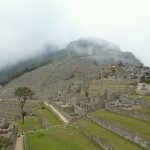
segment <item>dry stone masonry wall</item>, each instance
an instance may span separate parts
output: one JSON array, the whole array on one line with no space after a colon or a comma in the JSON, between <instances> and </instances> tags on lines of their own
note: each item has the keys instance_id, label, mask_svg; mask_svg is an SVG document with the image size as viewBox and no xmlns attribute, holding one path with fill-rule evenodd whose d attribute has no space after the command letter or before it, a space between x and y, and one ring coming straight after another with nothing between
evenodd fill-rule
<instances>
[{"instance_id":1,"label":"dry stone masonry wall","mask_svg":"<svg viewBox=\"0 0 150 150\"><path fill-rule=\"evenodd\" d=\"M98 119L90 115L87 115L87 118L91 120L97 124L117 134L125 138L126 139L127 139L135 143L140 145L141 146L145 148L150 149L150 141L147 140L142 137L139 136L134 133L130 132L127 131L127 130L120 128L120 127L113 124L109 122L102 119Z\"/></svg>"}]
</instances>

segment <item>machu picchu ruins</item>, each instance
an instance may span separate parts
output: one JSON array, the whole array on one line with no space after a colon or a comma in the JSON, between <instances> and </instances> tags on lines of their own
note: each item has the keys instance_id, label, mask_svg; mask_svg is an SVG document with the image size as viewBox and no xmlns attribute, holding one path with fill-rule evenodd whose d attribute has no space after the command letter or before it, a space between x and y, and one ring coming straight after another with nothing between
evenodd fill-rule
<instances>
[{"instance_id":1,"label":"machu picchu ruins","mask_svg":"<svg viewBox=\"0 0 150 150\"><path fill-rule=\"evenodd\" d=\"M57 57L52 61L25 73L17 77L5 84L0 85L0 150L49 150L47 149L58 150L62 149L69 150L139 150L150 149L150 68L145 66L131 53L127 52L123 52L114 45L108 47L94 42L90 39L80 39L69 44L65 50L63 51L64 55ZM31 94L25 93L22 89L30 90ZM82 54L75 51L75 48L78 48ZM106 52L109 57L106 57ZM102 59L101 56L105 55Z\"/></svg>"}]
</instances>

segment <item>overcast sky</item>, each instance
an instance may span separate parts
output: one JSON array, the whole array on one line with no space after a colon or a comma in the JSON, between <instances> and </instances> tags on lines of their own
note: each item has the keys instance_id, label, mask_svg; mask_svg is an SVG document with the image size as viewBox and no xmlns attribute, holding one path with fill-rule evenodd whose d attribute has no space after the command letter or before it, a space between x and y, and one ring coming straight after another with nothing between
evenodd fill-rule
<instances>
[{"instance_id":1,"label":"overcast sky","mask_svg":"<svg viewBox=\"0 0 150 150\"><path fill-rule=\"evenodd\" d=\"M16 61L30 56L36 52L39 52L45 45L50 44L58 45L59 47L63 47L71 41L76 40L81 37L96 37L104 39L112 42L118 44L123 51L130 51L134 53L139 59L143 61L145 65L150 65L150 15L150 0L0 0L0 68L8 64L12 64Z\"/></svg>"}]
</instances>

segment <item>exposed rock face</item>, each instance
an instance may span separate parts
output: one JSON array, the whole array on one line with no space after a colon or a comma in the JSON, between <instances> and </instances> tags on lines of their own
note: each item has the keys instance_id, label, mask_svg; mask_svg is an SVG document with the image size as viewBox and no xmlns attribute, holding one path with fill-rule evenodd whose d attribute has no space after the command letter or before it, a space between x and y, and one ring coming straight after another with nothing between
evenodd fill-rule
<instances>
[{"instance_id":1,"label":"exposed rock face","mask_svg":"<svg viewBox=\"0 0 150 150\"><path fill-rule=\"evenodd\" d=\"M132 64L139 65L142 63L138 60L137 60L133 54L129 52L122 52L118 46L110 42L108 42L104 40L93 38L88 38L84 39L80 39L76 41L71 42L68 46L67 49L68 51L77 53L79 55L86 55L91 56L88 58L95 59L101 64L113 63L122 61L123 63L127 63Z\"/></svg>"}]
</instances>

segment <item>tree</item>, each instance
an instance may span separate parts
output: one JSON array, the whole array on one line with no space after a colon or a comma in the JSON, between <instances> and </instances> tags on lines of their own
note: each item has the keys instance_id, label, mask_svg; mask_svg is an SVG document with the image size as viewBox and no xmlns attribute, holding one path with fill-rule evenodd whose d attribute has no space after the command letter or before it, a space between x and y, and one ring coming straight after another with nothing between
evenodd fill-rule
<instances>
[{"instance_id":1,"label":"tree","mask_svg":"<svg viewBox=\"0 0 150 150\"><path fill-rule=\"evenodd\" d=\"M20 105L22 118L22 122L24 123L24 119L25 115L24 108L26 100L32 96L33 94L34 96L34 94L30 88L24 87L20 87L16 89L15 90L14 95L18 98Z\"/></svg>"}]
</instances>

